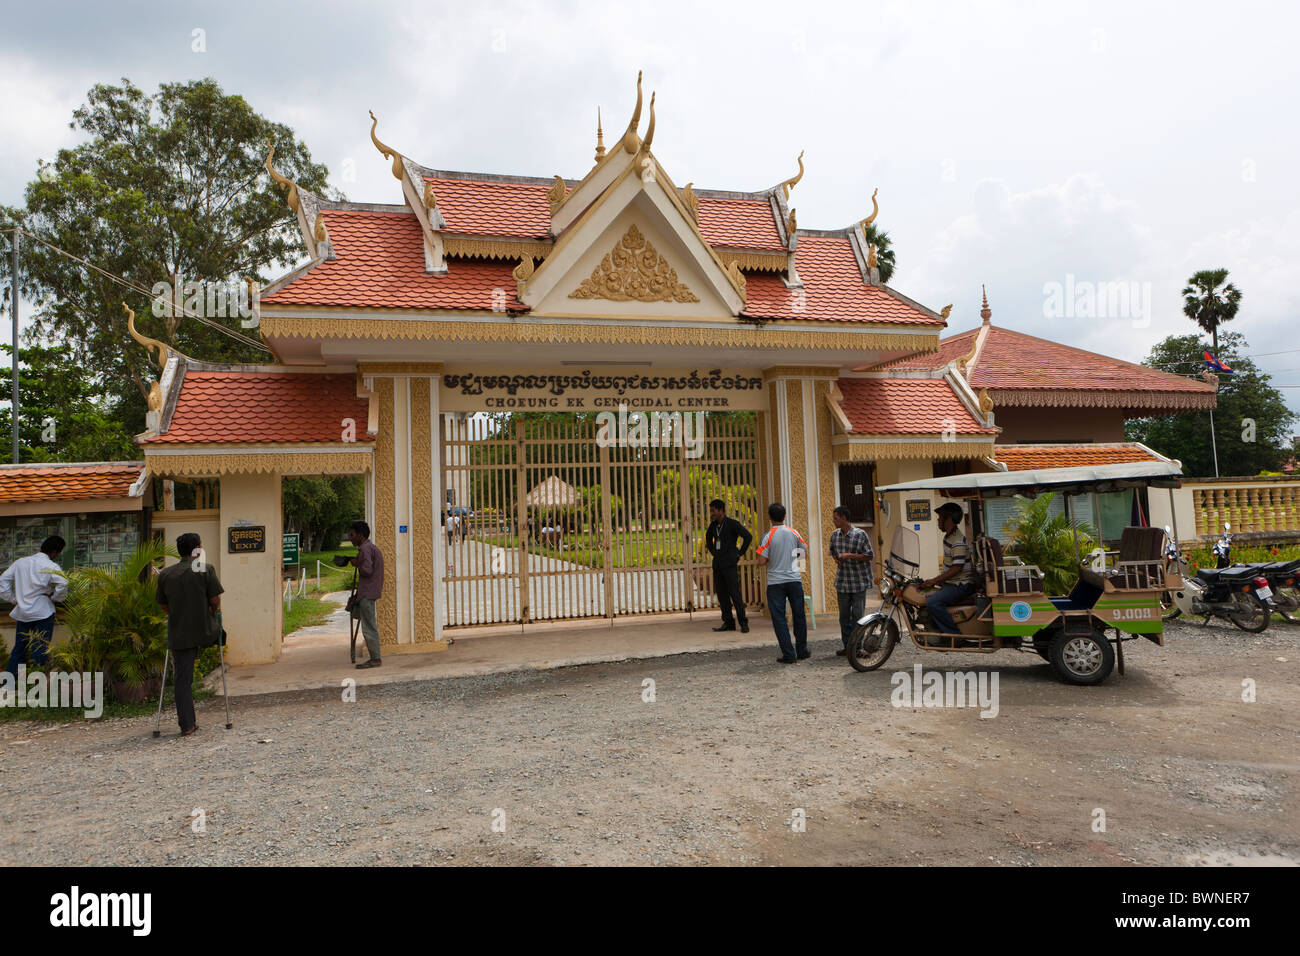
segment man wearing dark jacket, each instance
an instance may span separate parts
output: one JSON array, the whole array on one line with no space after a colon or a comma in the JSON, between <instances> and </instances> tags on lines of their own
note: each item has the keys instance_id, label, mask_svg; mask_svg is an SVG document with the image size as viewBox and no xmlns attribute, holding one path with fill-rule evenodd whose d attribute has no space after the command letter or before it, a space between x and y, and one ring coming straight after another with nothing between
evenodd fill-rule
<instances>
[{"instance_id":1,"label":"man wearing dark jacket","mask_svg":"<svg viewBox=\"0 0 1300 956\"><path fill-rule=\"evenodd\" d=\"M724 500L715 499L709 503L711 522L706 532L705 545L712 558L712 573L722 614L722 623L714 631L735 631L738 618L741 632L748 633L749 628L739 584L738 562L752 543L752 534L737 520L726 515Z\"/></svg>"},{"instance_id":2,"label":"man wearing dark jacket","mask_svg":"<svg viewBox=\"0 0 1300 956\"><path fill-rule=\"evenodd\" d=\"M214 568L202 560L201 540L197 534L187 533L178 537L176 546L181 561L166 568L158 575L156 599L168 615L168 645L174 658L175 697L181 736L189 736L197 730L192 690L194 665L200 648L216 644L220 636L220 622L217 615L223 590Z\"/></svg>"}]
</instances>

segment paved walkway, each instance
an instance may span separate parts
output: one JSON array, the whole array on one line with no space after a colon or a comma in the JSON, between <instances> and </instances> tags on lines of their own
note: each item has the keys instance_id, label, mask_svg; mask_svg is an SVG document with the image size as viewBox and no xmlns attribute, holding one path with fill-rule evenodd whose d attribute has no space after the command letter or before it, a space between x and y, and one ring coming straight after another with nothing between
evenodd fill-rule
<instances>
[{"instance_id":1,"label":"paved walkway","mask_svg":"<svg viewBox=\"0 0 1300 956\"><path fill-rule=\"evenodd\" d=\"M286 637L280 660L272 664L231 667L226 679L231 697L287 691L339 687L344 678L353 677L361 685L513 672L770 645L774 654L778 651L769 618L751 613L751 633L711 631L719 619L716 611L640 617L616 622L612 628L607 621L536 623L522 629L517 625L481 629L472 636L457 636L454 644L444 651L388 649L382 667L357 671L349 661L349 633L346 613L339 609L326 624L302 629ZM821 615L816 634L820 639L836 635L836 615ZM325 596L338 602L346 600L346 591ZM358 659L365 658L364 641L358 636ZM220 690L220 677L214 674L213 686Z\"/></svg>"}]
</instances>

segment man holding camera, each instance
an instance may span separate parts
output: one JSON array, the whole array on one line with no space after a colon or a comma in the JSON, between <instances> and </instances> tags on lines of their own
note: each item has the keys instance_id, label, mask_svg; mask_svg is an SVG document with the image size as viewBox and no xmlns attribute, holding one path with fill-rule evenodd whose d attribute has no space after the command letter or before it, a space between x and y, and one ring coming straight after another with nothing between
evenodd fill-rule
<instances>
[{"instance_id":1,"label":"man holding camera","mask_svg":"<svg viewBox=\"0 0 1300 956\"><path fill-rule=\"evenodd\" d=\"M383 583L383 555L370 538L370 528L364 520L353 521L348 533L349 540L358 550L356 556L350 558L342 555L335 556L334 563L341 567L351 565L356 566L358 575L355 605L349 610L353 616L359 618L369 657L368 661L355 665L359 670L381 666L381 653L379 635L377 627L376 602L382 593Z\"/></svg>"}]
</instances>

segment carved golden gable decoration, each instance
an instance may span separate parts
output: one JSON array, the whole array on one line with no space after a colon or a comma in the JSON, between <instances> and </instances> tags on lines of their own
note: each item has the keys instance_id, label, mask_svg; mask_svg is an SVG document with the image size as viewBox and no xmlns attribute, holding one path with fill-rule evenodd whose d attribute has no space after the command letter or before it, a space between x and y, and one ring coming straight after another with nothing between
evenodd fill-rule
<instances>
[{"instance_id":1,"label":"carved golden gable decoration","mask_svg":"<svg viewBox=\"0 0 1300 956\"><path fill-rule=\"evenodd\" d=\"M604 258L588 279L583 281L579 288L569 294L569 298L582 299L603 299L615 301L665 302L699 302L699 298L685 285L679 282L676 272L641 233L633 223L622 238Z\"/></svg>"}]
</instances>

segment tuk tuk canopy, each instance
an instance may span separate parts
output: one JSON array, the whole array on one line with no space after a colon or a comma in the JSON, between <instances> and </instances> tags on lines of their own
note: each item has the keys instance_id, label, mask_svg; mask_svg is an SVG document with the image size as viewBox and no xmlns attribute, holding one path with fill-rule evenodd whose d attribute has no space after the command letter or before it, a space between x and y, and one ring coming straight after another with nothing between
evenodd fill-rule
<instances>
[{"instance_id":1,"label":"tuk tuk canopy","mask_svg":"<svg viewBox=\"0 0 1300 956\"><path fill-rule=\"evenodd\" d=\"M1050 491L1074 494L1085 492L1103 493L1137 487L1177 488L1181 486L1181 464L1176 462L1136 462L1120 464L1017 471L977 473L919 480L877 487L877 493L920 491L934 491L949 497L974 498L998 498L1020 495L1031 497Z\"/></svg>"}]
</instances>

